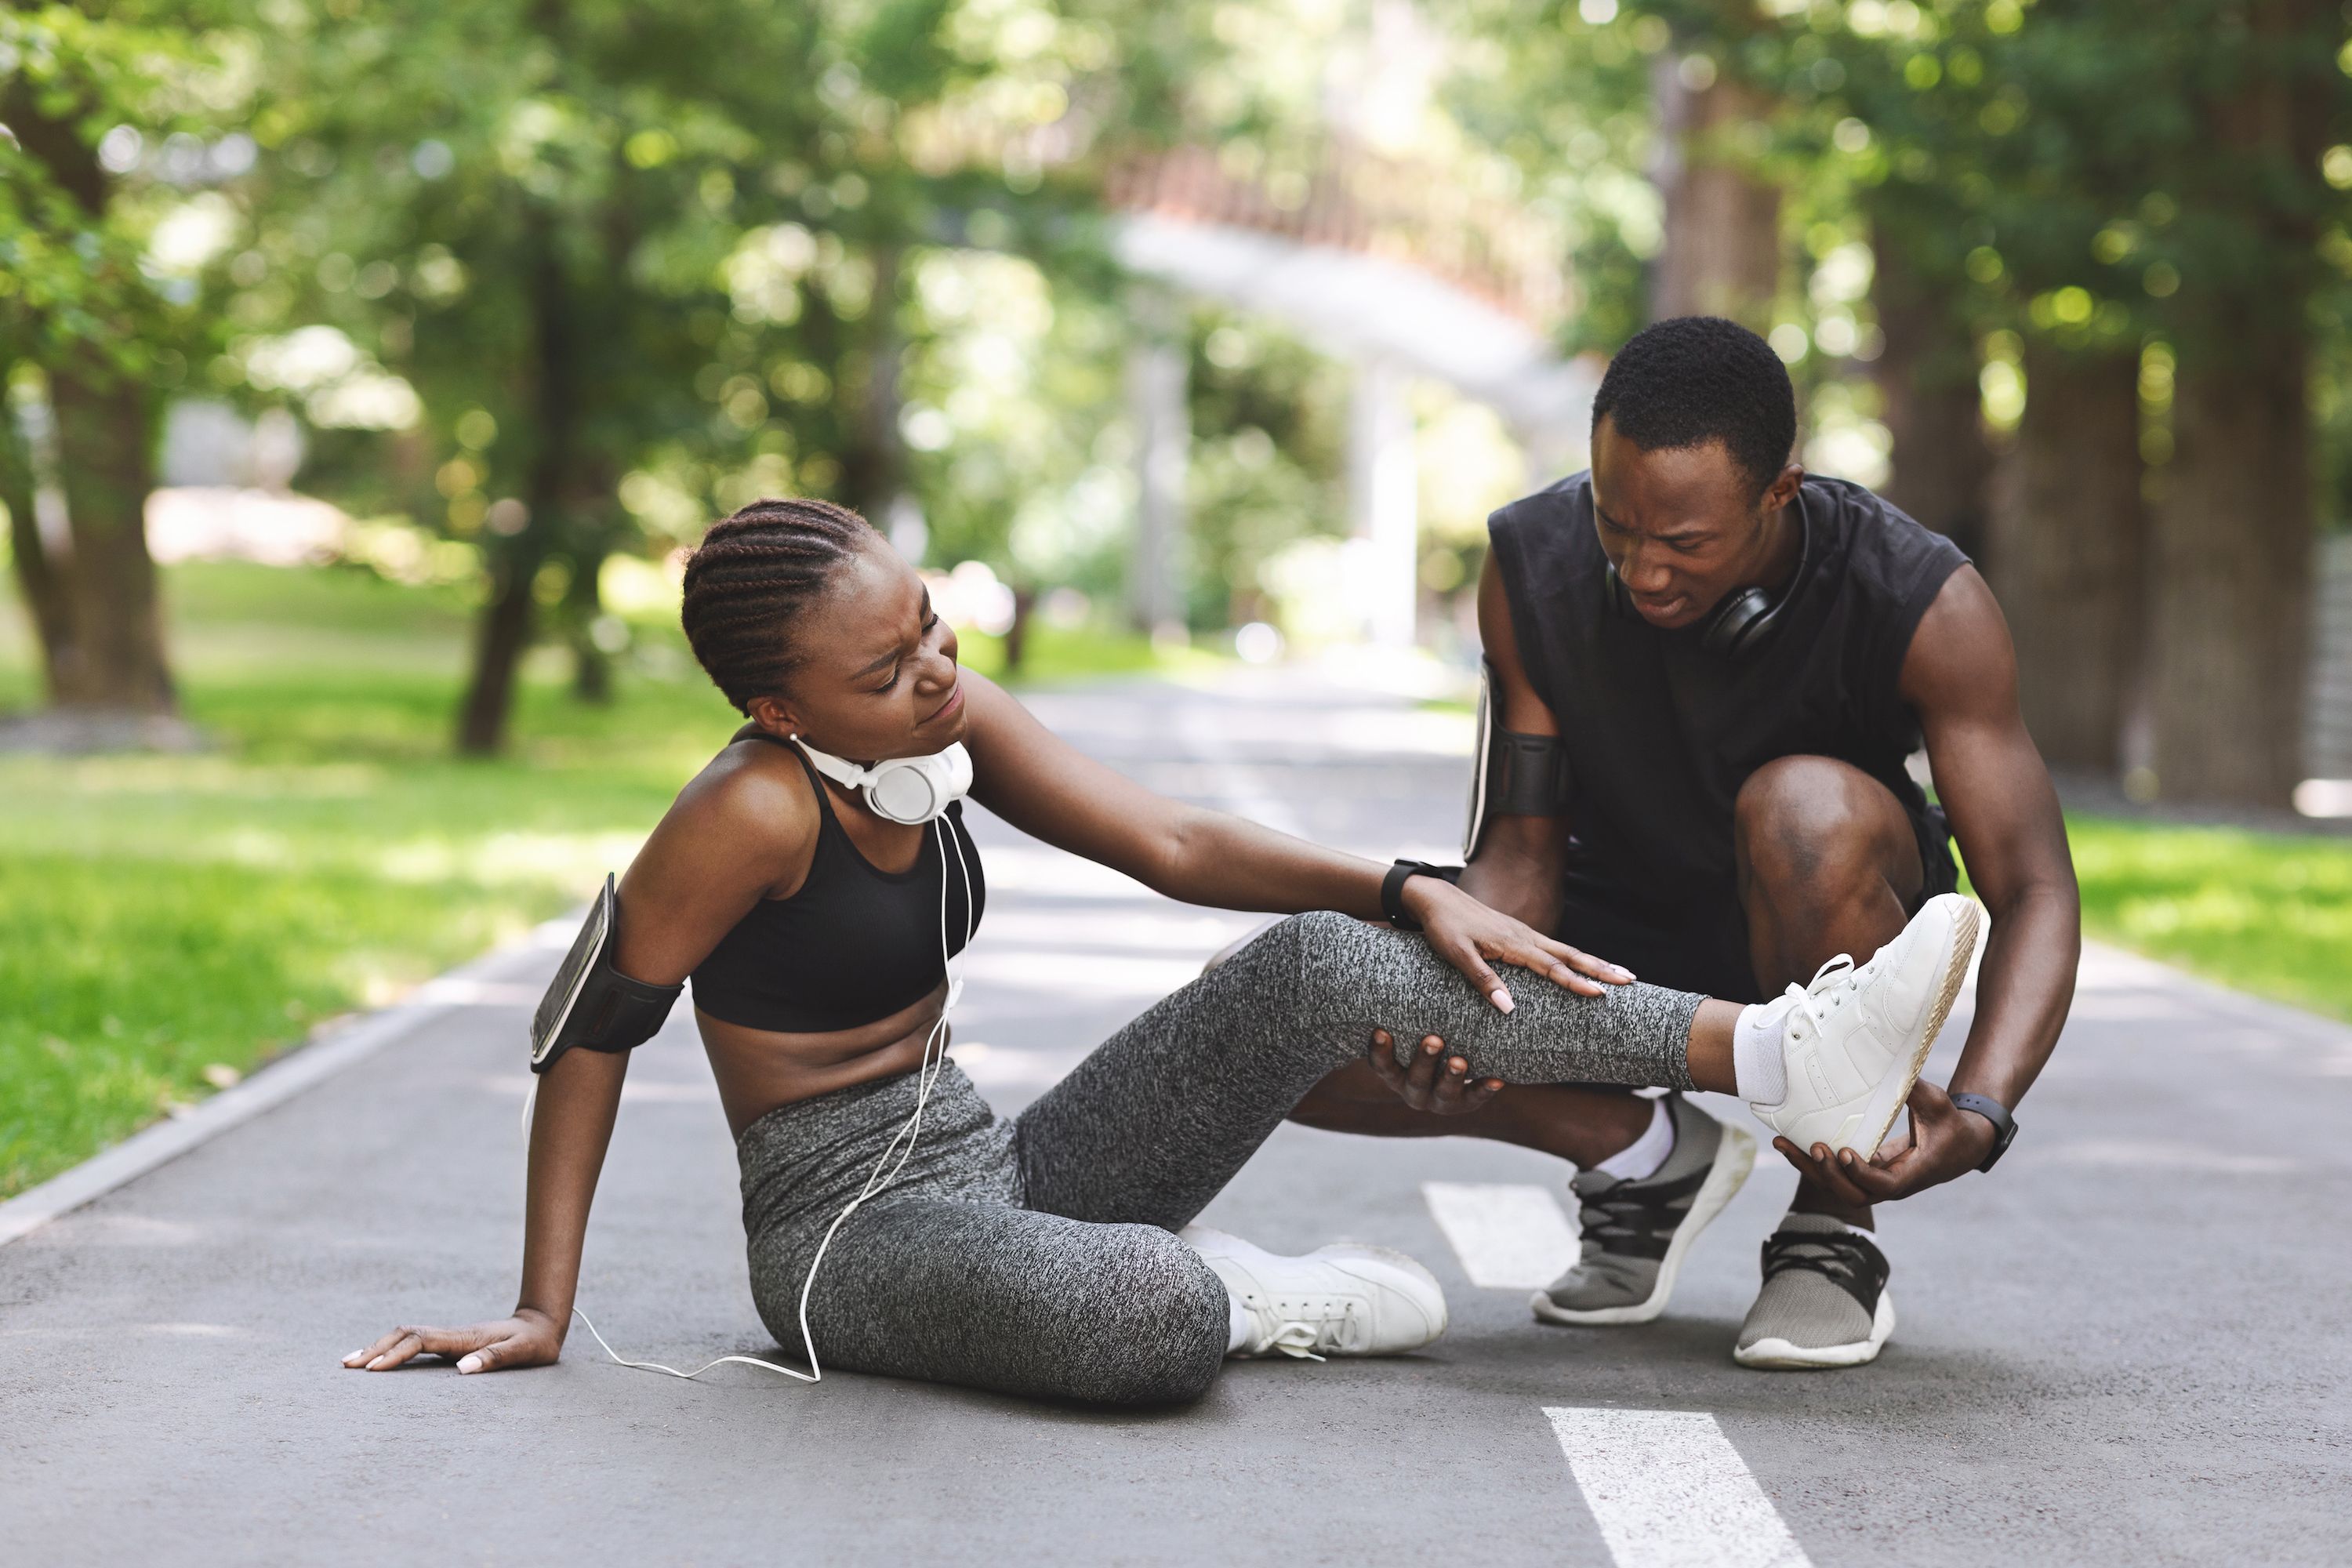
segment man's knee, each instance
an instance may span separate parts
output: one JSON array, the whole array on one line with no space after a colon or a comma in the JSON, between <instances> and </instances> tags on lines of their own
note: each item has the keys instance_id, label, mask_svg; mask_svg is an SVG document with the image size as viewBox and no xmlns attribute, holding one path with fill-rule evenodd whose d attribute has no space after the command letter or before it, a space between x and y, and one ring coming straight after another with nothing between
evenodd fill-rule
<instances>
[{"instance_id":1,"label":"man's knee","mask_svg":"<svg viewBox=\"0 0 2352 1568\"><path fill-rule=\"evenodd\" d=\"M1742 888L1769 894L1828 893L1871 878L1896 884L1917 879L1917 849L1906 814L1885 786L1851 764L1823 756L1798 755L1776 759L1757 769L1743 784L1735 805L1735 841Z\"/></svg>"}]
</instances>

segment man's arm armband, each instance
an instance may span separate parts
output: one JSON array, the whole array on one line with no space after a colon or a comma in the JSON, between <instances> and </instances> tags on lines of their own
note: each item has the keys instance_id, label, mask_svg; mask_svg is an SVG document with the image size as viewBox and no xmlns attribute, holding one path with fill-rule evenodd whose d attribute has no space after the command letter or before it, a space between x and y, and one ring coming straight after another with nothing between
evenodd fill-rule
<instances>
[{"instance_id":1,"label":"man's arm armband","mask_svg":"<svg viewBox=\"0 0 2352 1568\"><path fill-rule=\"evenodd\" d=\"M655 985L626 976L613 966L612 955L617 938L617 900L614 879L610 873L562 964L534 1013L530 1036L530 1064L533 1073L544 1072L564 1052L575 1047L604 1052L625 1052L653 1037L661 1028L684 984Z\"/></svg>"},{"instance_id":2,"label":"man's arm armband","mask_svg":"<svg viewBox=\"0 0 2352 1568\"><path fill-rule=\"evenodd\" d=\"M1559 816L1568 812L1572 783L1565 747L1559 737L1512 732L1501 729L1495 712L1492 664L1482 662L1471 794L1464 845L1465 860L1475 857L1486 823L1497 816Z\"/></svg>"}]
</instances>

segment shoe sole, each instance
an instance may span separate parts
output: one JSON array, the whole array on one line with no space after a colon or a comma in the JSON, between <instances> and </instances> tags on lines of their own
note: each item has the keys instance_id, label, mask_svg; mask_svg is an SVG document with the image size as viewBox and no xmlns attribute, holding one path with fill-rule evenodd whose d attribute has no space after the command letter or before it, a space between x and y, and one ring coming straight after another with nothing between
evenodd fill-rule
<instances>
[{"instance_id":1,"label":"shoe sole","mask_svg":"<svg viewBox=\"0 0 2352 1568\"><path fill-rule=\"evenodd\" d=\"M1373 1354L1403 1354L1440 1340L1450 1327L1450 1310L1442 1284L1429 1269L1412 1255L1400 1250L1366 1244L1341 1242L1318 1247L1307 1255L1375 1262L1391 1267L1424 1283L1436 1307L1434 1327L1421 1345ZM1327 1352L1345 1355L1350 1352Z\"/></svg>"},{"instance_id":2,"label":"shoe sole","mask_svg":"<svg viewBox=\"0 0 2352 1568\"><path fill-rule=\"evenodd\" d=\"M1755 1140L1742 1129L1722 1123L1723 1139L1706 1181L1694 1198L1691 1209L1671 1240L1651 1294L1641 1302L1612 1308L1580 1310L1561 1308L1540 1289L1530 1297L1530 1308L1538 1320L1560 1325L1607 1326L1645 1322L1661 1316L1674 1289L1684 1258L1698 1235L1721 1213L1751 1173L1757 1151Z\"/></svg>"},{"instance_id":3,"label":"shoe sole","mask_svg":"<svg viewBox=\"0 0 2352 1568\"><path fill-rule=\"evenodd\" d=\"M1863 1341L1824 1347L1799 1347L1781 1338L1769 1337L1747 1347L1734 1347L1734 1359L1739 1365L1765 1370L1817 1370L1844 1368L1874 1362L1890 1337L1896 1321L1890 1293L1882 1289L1869 1337Z\"/></svg>"},{"instance_id":4,"label":"shoe sole","mask_svg":"<svg viewBox=\"0 0 2352 1568\"><path fill-rule=\"evenodd\" d=\"M1956 923L1958 928L1940 989L1931 1006L1926 1026L1902 1074L1884 1081L1874 1092L1863 1120L1864 1127L1876 1126L1866 1142L1832 1142L1832 1152L1847 1147L1865 1161L1874 1154L1912 1091L1961 987L1974 956L1981 929L1980 907L1971 899L1966 902Z\"/></svg>"}]
</instances>

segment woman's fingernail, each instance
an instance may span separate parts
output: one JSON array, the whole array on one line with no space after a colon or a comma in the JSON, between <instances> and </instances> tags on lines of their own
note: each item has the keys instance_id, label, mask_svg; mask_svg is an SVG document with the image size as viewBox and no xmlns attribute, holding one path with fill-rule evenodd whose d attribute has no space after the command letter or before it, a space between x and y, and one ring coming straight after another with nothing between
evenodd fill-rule
<instances>
[{"instance_id":1,"label":"woman's fingernail","mask_svg":"<svg viewBox=\"0 0 2352 1568\"><path fill-rule=\"evenodd\" d=\"M1514 1011L1514 1004L1507 991L1499 988L1491 994L1490 1001L1503 1013L1508 1014Z\"/></svg>"},{"instance_id":2,"label":"woman's fingernail","mask_svg":"<svg viewBox=\"0 0 2352 1568\"><path fill-rule=\"evenodd\" d=\"M469 1355L457 1362L457 1370L461 1374L472 1373L480 1370L481 1364L478 1356Z\"/></svg>"},{"instance_id":3,"label":"woman's fingernail","mask_svg":"<svg viewBox=\"0 0 2352 1568\"><path fill-rule=\"evenodd\" d=\"M1635 976L1632 971L1621 965L1612 965L1613 972L1627 981L1634 980Z\"/></svg>"}]
</instances>

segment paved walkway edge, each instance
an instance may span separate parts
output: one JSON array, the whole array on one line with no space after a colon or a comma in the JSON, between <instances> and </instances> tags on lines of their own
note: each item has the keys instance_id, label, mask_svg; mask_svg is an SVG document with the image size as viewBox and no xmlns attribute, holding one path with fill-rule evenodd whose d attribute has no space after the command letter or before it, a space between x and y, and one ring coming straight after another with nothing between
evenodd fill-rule
<instances>
[{"instance_id":1,"label":"paved walkway edge","mask_svg":"<svg viewBox=\"0 0 2352 1568\"><path fill-rule=\"evenodd\" d=\"M325 1028L234 1086L196 1104L186 1113L160 1121L0 1205L0 1247L6 1245L305 1091L465 1004L469 984L495 979L521 957L549 944L568 945L578 916L560 918L417 988L409 997L383 1009Z\"/></svg>"}]
</instances>

